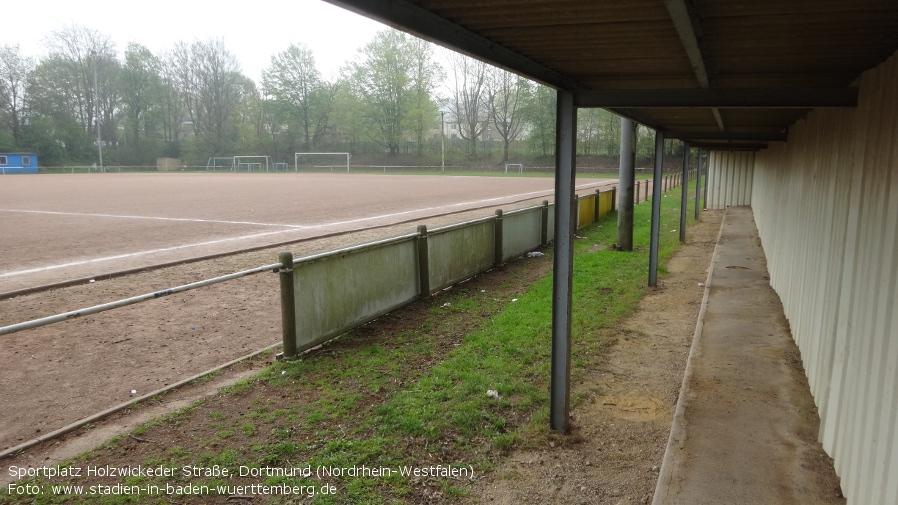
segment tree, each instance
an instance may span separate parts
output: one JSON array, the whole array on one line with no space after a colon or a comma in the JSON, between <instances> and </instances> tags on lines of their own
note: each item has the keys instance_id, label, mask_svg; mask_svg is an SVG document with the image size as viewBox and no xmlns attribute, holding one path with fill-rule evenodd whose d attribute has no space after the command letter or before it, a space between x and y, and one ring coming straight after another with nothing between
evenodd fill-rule
<instances>
[{"instance_id":1,"label":"tree","mask_svg":"<svg viewBox=\"0 0 898 505\"><path fill-rule=\"evenodd\" d=\"M519 76L502 69L494 68L488 73L487 100L490 115L497 132L503 141L503 162L508 162L509 156L509 144L517 139L523 124L523 117L521 113L529 88L527 81Z\"/></svg>"},{"instance_id":2,"label":"tree","mask_svg":"<svg viewBox=\"0 0 898 505\"><path fill-rule=\"evenodd\" d=\"M344 144L348 145L347 151L355 153L361 149L362 140L366 136L367 124L365 107L359 95L354 92L352 82L353 78L351 68L346 68L343 72L345 76L338 82L334 103L334 118L336 135Z\"/></svg>"},{"instance_id":3,"label":"tree","mask_svg":"<svg viewBox=\"0 0 898 505\"><path fill-rule=\"evenodd\" d=\"M0 48L0 121L9 130L12 140L12 149L23 147L23 128L26 119L27 85L36 65L33 59L22 55L18 45L13 46L5 45Z\"/></svg>"},{"instance_id":4,"label":"tree","mask_svg":"<svg viewBox=\"0 0 898 505\"><path fill-rule=\"evenodd\" d=\"M408 114L409 126L415 138L419 157L424 155L425 132L433 125L438 114L438 107L431 96L445 75L440 65L434 61L432 44L422 39L411 38L408 43L411 61L410 109Z\"/></svg>"},{"instance_id":5,"label":"tree","mask_svg":"<svg viewBox=\"0 0 898 505\"><path fill-rule=\"evenodd\" d=\"M483 133L487 123L489 107L486 98L487 63L456 53L451 59L451 64L454 81L454 91L450 106L458 124L459 137L469 142L469 153L472 157L476 156L477 141Z\"/></svg>"},{"instance_id":6,"label":"tree","mask_svg":"<svg viewBox=\"0 0 898 505\"><path fill-rule=\"evenodd\" d=\"M55 56L50 56L40 61L34 71L29 86L29 110L31 117L31 123L25 136L29 138L25 145L32 146L36 142L49 148L51 138L61 149L55 150L57 162L72 160L82 162L96 159L95 136L90 133L79 114L79 95L74 93L76 76L72 75L67 61ZM52 163L47 156L41 158L43 163Z\"/></svg>"},{"instance_id":7,"label":"tree","mask_svg":"<svg viewBox=\"0 0 898 505\"><path fill-rule=\"evenodd\" d=\"M125 53L125 62L120 72L118 85L121 95L122 113L124 117L126 144L131 152L133 162L142 163L146 161L143 149L143 139L158 137L158 131L162 122L162 118L164 91L162 83L160 60L152 54L150 50L140 44L131 43Z\"/></svg>"},{"instance_id":8,"label":"tree","mask_svg":"<svg viewBox=\"0 0 898 505\"><path fill-rule=\"evenodd\" d=\"M386 30L378 33L373 40L362 49L363 60L352 64L352 89L364 105L364 118L370 137L388 150L392 156L398 154L400 144L405 138L406 117L409 113L409 90L412 80L410 76L411 64L410 54L408 50L408 36L396 30Z\"/></svg>"},{"instance_id":9,"label":"tree","mask_svg":"<svg viewBox=\"0 0 898 505\"><path fill-rule=\"evenodd\" d=\"M556 102L557 98L555 90L539 84L535 84L525 102L524 112L529 131L527 142L530 151L538 156L547 157L554 154L555 142L556 110Z\"/></svg>"},{"instance_id":10,"label":"tree","mask_svg":"<svg viewBox=\"0 0 898 505\"><path fill-rule=\"evenodd\" d=\"M316 67L313 53L304 45L290 45L287 50L272 56L270 66L264 71L262 79L264 93L274 101L275 115L287 123L289 132L299 135L302 140L301 149L307 151L313 150L330 127L330 117L336 92L336 85L324 81Z\"/></svg>"},{"instance_id":11,"label":"tree","mask_svg":"<svg viewBox=\"0 0 898 505\"><path fill-rule=\"evenodd\" d=\"M114 84L119 65L116 56L115 46L107 35L78 25L72 25L53 32L47 42L51 61L58 66L59 78L65 82L64 87L58 88L69 95L74 116L87 132L95 136L98 125L97 115L103 120L103 131L107 134L106 139L110 139L118 132L114 122L117 93Z\"/></svg>"},{"instance_id":12,"label":"tree","mask_svg":"<svg viewBox=\"0 0 898 505\"><path fill-rule=\"evenodd\" d=\"M617 157L619 153L620 120L613 114L605 109L591 108L579 109L578 116L578 153L585 155L600 155Z\"/></svg>"},{"instance_id":13,"label":"tree","mask_svg":"<svg viewBox=\"0 0 898 505\"><path fill-rule=\"evenodd\" d=\"M238 139L238 130L234 115L241 102L245 87L246 77L242 75L237 59L224 46L221 40L197 41L188 46L184 43L178 43L169 55L167 72L171 83L178 92L186 116L193 125L192 154L196 163L208 157L232 152Z\"/></svg>"}]
</instances>

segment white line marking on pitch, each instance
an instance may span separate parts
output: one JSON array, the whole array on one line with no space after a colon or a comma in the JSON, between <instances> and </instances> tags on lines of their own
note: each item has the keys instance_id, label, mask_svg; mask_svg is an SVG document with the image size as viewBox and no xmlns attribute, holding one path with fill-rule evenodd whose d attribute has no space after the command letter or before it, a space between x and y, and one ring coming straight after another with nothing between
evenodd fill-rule
<instances>
[{"instance_id":1,"label":"white line marking on pitch","mask_svg":"<svg viewBox=\"0 0 898 505\"><path fill-rule=\"evenodd\" d=\"M193 218L181 218L150 216L126 215L91 213L66 212L56 211L28 210L10 209L0 209L0 211L7 212L59 215L71 216L94 217L152 220L186 222L229 224L260 226L298 228L305 228L305 226L300 225L277 223L267 223L244 221L216 220Z\"/></svg>"},{"instance_id":2,"label":"white line marking on pitch","mask_svg":"<svg viewBox=\"0 0 898 505\"><path fill-rule=\"evenodd\" d=\"M308 229L342 225L393 217L451 207L486 203L509 198L516 198L544 193L549 190L544 190L466 202L385 214L322 224L302 226L298 225L268 225L288 227L289 229L266 232L180 245L77 261L54 265L23 270L0 273L0 278L4 278L41 272L70 267L147 255L183 249L212 245L232 241L242 240L291 232ZM134 216L120 216L100 214L84 214L43 211L24 211L10 210L14 212L33 212L37 213L82 215L106 217L117 217L138 218L182 221L205 221L182 218L166 218ZM213 221L211 222L242 224L252 224L243 222ZM589 187L595 184L586 184L579 188ZM260 225L266 225L262 223L253 223ZM8 209L0 209L1 212Z\"/></svg>"},{"instance_id":3,"label":"white line marking on pitch","mask_svg":"<svg viewBox=\"0 0 898 505\"><path fill-rule=\"evenodd\" d=\"M211 245L224 242L252 238L294 231L290 230L280 230L236 237L232 237L190 244L181 245L123 254L85 260L70 262L62 264L4 273L0 274L0 278L40 272L51 270L94 263L151 254L207 245Z\"/></svg>"}]
</instances>

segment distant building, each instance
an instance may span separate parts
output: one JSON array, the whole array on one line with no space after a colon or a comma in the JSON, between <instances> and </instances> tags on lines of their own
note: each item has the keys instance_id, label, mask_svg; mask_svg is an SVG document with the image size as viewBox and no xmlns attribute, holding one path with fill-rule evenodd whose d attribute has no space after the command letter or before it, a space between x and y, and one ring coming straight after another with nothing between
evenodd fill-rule
<instances>
[{"instance_id":1,"label":"distant building","mask_svg":"<svg viewBox=\"0 0 898 505\"><path fill-rule=\"evenodd\" d=\"M0 153L0 173L4 174L27 173L37 173L38 162L37 155L33 153Z\"/></svg>"}]
</instances>

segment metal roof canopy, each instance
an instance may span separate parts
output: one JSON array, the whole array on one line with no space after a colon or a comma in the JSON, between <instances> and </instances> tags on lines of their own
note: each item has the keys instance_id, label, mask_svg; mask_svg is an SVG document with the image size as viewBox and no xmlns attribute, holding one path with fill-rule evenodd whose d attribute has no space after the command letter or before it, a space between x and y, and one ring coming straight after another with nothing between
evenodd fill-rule
<instances>
[{"instance_id":1,"label":"metal roof canopy","mask_svg":"<svg viewBox=\"0 0 898 505\"><path fill-rule=\"evenodd\" d=\"M787 2L777 0L630 0L626 2L599 0L325 0L348 9L561 90L573 91L576 107L602 107L696 146L712 148L763 148L767 141L783 140L786 129L814 107L855 107L858 90L849 87L859 74L885 60L898 46L898 4L892 0L798 0Z\"/></svg>"},{"instance_id":2,"label":"metal roof canopy","mask_svg":"<svg viewBox=\"0 0 898 505\"><path fill-rule=\"evenodd\" d=\"M559 89L556 117L556 197L552 323L552 364L550 397L550 426L565 433L569 428L570 340L574 221L573 201L577 107L602 107L660 131L659 137L678 138L695 148L757 151L772 141L785 139L787 128L813 108L856 106L858 90L849 87L862 72L886 60L898 47L898 3L893 0L752 0L470 0L325 0ZM655 171L656 184L660 179L660 166Z\"/></svg>"}]
</instances>

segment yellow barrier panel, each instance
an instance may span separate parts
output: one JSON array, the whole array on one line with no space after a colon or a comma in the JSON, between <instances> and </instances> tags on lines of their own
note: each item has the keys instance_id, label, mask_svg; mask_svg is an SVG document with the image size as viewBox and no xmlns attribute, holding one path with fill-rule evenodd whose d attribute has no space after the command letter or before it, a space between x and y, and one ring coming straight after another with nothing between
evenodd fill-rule
<instances>
[{"instance_id":1,"label":"yellow barrier panel","mask_svg":"<svg viewBox=\"0 0 898 505\"><path fill-rule=\"evenodd\" d=\"M611 191L601 192L599 198L599 216L602 217L609 213L613 210L612 207L612 195Z\"/></svg>"},{"instance_id":2,"label":"yellow barrier panel","mask_svg":"<svg viewBox=\"0 0 898 505\"><path fill-rule=\"evenodd\" d=\"M579 198L577 227L578 229L594 222L595 208L595 195L584 196Z\"/></svg>"}]
</instances>

